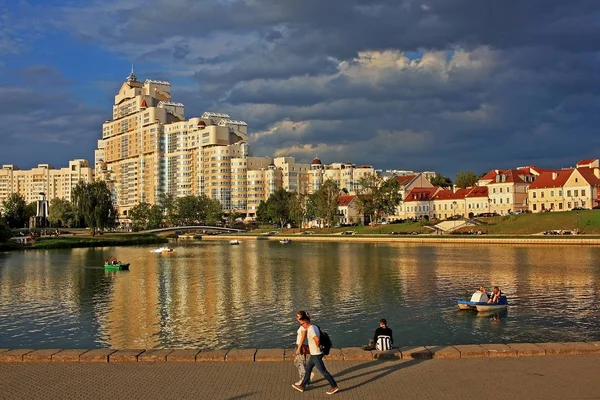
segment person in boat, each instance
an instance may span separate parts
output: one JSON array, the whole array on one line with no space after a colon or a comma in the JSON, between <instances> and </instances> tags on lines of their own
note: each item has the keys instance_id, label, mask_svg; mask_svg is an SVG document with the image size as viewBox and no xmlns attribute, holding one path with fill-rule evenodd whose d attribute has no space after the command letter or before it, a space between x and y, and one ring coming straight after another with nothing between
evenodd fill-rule
<instances>
[{"instance_id":1,"label":"person in boat","mask_svg":"<svg viewBox=\"0 0 600 400\"><path fill-rule=\"evenodd\" d=\"M479 292L486 294L487 297L487 292L484 286L483 285L479 287Z\"/></svg>"},{"instance_id":2,"label":"person in boat","mask_svg":"<svg viewBox=\"0 0 600 400\"><path fill-rule=\"evenodd\" d=\"M117 258L113 258L111 262L112 265L117 265L118 263L118 262Z\"/></svg>"},{"instance_id":3,"label":"person in boat","mask_svg":"<svg viewBox=\"0 0 600 400\"><path fill-rule=\"evenodd\" d=\"M376 330L374 335L374 339L375 345L376 350L384 351L392 349L393 337L392 330L388 327L386 319L381 318L379 322L379 326Z\"/></svg>"},{"instance_id":4,"label":"person in boat","mask_svg":"<svg viewBox=\"0 0 600 400\"><path fill-rule=\"evenodd\" d=\"M499 302L502 295L502 294L498 286L494 286L493 290L491 294L491 298L488 301L489 305L490 304L498 303Z\"/></svg>"}]
</instances>

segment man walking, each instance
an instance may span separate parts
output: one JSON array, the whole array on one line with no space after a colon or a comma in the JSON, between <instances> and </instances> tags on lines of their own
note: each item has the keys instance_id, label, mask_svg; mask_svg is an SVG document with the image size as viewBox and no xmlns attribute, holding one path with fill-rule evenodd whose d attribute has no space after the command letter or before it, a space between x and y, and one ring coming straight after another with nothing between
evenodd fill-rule
<instances>
[{"instance_id":1,"label":"man walking","mask_svg":"<svg viewBox=\"0 0 600 400\"><path fill-rule=\"evenodd\" d=\"M306 329L310 354L310 357L306 365L306 372L304 377L300 384L293 384L292 387L300 392L304 392L305 388L309 381L309 379L315 365L329 383L331 387L326 393L329 394L334 394L339 390L334 379L327 370L323 362L323 354L320 348L320 330L316 326L311 324L309 316L304 316L299 319L299 322L304 329Z\"/></svg>"}]
</instances>

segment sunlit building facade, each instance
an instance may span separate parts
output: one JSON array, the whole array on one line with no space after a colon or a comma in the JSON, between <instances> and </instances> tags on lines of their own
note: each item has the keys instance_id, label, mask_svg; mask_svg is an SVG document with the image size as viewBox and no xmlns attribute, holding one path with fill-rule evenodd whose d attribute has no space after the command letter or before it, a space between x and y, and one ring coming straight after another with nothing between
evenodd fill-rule
<instances>
[{"instance_id":1,"label":"sunlit building facade","mask_svg":"<svg viewBox=\"0 0 600 400\"><path fill-rule=\"evenodd\" d=\"M88 183L93 182L94 178L94 171L87 160L77 159L69 162L68 167L62 168L54 168L48 164L40 164L34 168L26 170L21 170L14 165L3 165L0 171L0 208L11 193L17 193L23 196L28 204L41 199L43 195L48 201L57 198L72 201L72 192L76 185L81 181Z\"/></svg>"}]
</instances>

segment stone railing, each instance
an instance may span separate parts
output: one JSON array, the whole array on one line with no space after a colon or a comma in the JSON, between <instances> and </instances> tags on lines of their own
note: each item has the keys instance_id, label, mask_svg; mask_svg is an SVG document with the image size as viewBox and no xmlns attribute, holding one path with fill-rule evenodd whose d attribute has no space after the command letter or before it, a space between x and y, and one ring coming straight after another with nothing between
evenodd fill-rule
<instances>
[{"instance_id":1,"label":"stone railing","mask_svg":"<svg viewBox=\"0 0 600 400\"><path fill-rule=\"evenodd\" d=\"M0 349L0 362L99 362L103 363L150 362L267 362L290 361L294 359L296 349L241 349L219 350L181 349L59 349ZM596 342L530 343L439 346L424 346L395 348L389 351L370 351L357 347L334 349L324 359L335 361L354 361L418 359L471 358L496 357L518 357L564 355L600 354L600 341Z\"/></svg>"}]
</instances>

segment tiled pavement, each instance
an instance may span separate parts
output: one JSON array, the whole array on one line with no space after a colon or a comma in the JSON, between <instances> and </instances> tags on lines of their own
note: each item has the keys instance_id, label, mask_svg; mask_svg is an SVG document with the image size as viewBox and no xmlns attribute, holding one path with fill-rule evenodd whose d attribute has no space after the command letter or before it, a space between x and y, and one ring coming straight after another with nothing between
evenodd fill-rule
<instances>
[{"instance_id":1,"label":"tiled pavement","mask_svg":"<svg viewBox=\"0 0 600 400\"><path fill-rule=\"evenodd\" d=\"M326 398L327 382L317 373L316 382L303 393L296 392L290 385L297 380L297 372L291 361L274 362L195 362L110 363L18 362L0 363L0 398L5 399L286 399ZM341 390L333 398L354 399L480 399L487 398L510 399L600 399L600 355L558 355L549 357L478 358L350 361L327 361L327 366L337 380Z\"/></svg>"}]
</instances>

